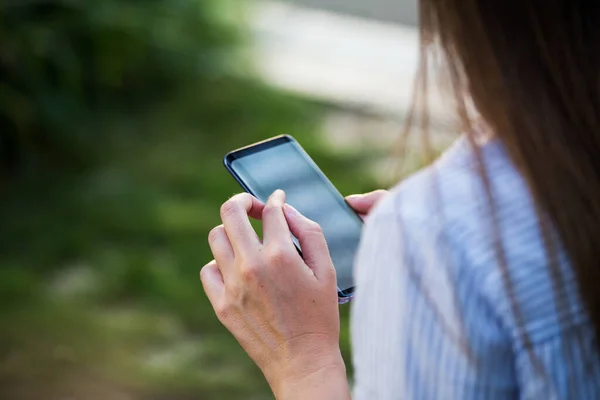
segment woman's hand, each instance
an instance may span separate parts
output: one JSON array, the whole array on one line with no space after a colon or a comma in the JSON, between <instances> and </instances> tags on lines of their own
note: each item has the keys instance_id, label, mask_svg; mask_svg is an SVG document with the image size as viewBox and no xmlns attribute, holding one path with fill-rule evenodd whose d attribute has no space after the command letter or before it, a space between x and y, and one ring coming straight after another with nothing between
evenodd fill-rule
<instances>
[{"instance_id":1,"label":"woman's hand","mask_svg":"<svg viewBox=\"0 0 600 400\"><path fill-rule=\"evenodd\" d=\"M336 276L324 237L318 224L307 219L285 203L285 193L277 190L264 205L249 194L238 194L221 207L222 225L215 228L209 233L209 243L215 260L204 267L200 274L205 291L219 319L232 333L263 372L277 398L350 398L344 366L339 347L340 326L337 295ZM249 221L249 216L263 221L263 241L259 239ZM304 260L298 253L292 241L290 232L298 239L303 252Z\"/></svg>"},{"instance_id":2,"label":"woman's hand","mask_svg":"<svg viewBox=\"0 0 600 400\"><path fill-rule=\"evenodd\" d=\"M351 207L363 218L367 216L378 202L389 193L385 190L377 190L372 192L364 194L353 195L346 197L346 200Z\"/></svg>"}]
</instances>

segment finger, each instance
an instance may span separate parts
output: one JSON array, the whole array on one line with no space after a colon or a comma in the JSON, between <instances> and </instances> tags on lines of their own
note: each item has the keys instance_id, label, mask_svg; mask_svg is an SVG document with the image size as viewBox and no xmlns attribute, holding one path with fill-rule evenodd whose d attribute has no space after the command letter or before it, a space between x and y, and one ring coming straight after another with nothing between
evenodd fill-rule
<instances>
[{"instance_id":1,"label":"finger","mask_svg":"<svg viewBox=\"0 0 600 400\"><path fill-rule=\"evenodd\" d=\"M249 221L249 216L258 218L262 213L264 205L254 197L247 193L243 193L234 196L222 205L221 210L221 218L228 238L236 255L246 252L256 251L260 243L260 241Z\"/></svg>"},{"instance_id":2,"label":"finger","mask_svg":"<svg viewBox=\"0 0 600 400\"><path fill-rule=\"evenodd\" d=\"M220 267L222 271L229 268L232 264L235 258L233 248L227 236L225 229L223 225L219 225L211 230L208 236L208 240L211 251L217 263Z\"/></svg>"},{"instance_id":3,"label":"finger","mask_svg":"<svg viewBox=\"0 0 600 400\"><path fill-rule=\"evenodd\" d=\"M273 245L273 243L277 243L286 250L293 251L293 243L291 238L290 229L286 220L283 209L286 197L284 192L281 190L276 190L269 198L263 210L262 221L263 219L263 241L265 246Z\"/></svg>"},{"instance_id":4,"label":"finger","mask_svg":"<svg viewBox=\"0 0 600 400\"><path fill-rule=\"evenodd\" d=\"M384 190L378 190L365 194L348 196L346 200L351 207L359 214L368 214L372 209L388 192Z\"/></svg>"},{"instance_id":5,"label":"finger","mask_svg":"<svg viewBox=\"0 0 600 400\"><path fill-rule=\"evenodd\" d=\"M318 279L324 277L333 272L335 275L326 240L319 225L305 217L290 205L286 204L284 210L288 225L291 232L298 240L300 245L305 263L312 269Z\"/></svg>"},{"instance_id":6,"label":"finger","mask_svg":"<svg viewBox=\"0 0 600 400\"><path fill-rule=\"evenodd\" d=\"M213 308L218 309L224 300L225 291L224 280L217 263L214 259L200 270L200 278L204 288L204 290Z\"/></svg>"}]
</instances>

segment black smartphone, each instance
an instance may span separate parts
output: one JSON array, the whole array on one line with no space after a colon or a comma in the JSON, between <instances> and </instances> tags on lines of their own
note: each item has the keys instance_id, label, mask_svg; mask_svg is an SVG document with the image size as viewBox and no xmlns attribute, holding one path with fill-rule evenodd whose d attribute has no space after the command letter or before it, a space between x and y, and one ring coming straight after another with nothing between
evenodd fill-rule
<instances>
[{"instance_id":1,"label":"black smartphone","mask_svg":"<svg viewBox=\"0 0 600 400\"><path fill-rule=\"evenodd\" d=\"M353 265L363 225L363 221L346 202L344 198L295 139L288 135L282 135L233 151L226 155L224 161L226 168L241 185L243 189L264 203L276 189L285 190L287 197L287 202L308 218L318 223L321 227L325 236L333 263L336 269L339 299L342 303L350 299L354 291ZM295 240L296 245L301 253L301 249Z\"/></svg>"}]
</instances>

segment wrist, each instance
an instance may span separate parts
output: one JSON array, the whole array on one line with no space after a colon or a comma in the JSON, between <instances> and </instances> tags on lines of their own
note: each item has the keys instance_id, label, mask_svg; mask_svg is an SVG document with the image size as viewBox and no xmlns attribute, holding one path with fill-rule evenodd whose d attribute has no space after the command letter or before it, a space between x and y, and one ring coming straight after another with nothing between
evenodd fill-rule
<instances>
[{"instance_id":1,"label":"wrist","mask_svg":"<svg viewBox=\"0 0 600 400\"><path fill-rule=\"evenodd\" d=\"M338 348L337 351L316 357L303 357L291 361L285 371L281 371L280 377L272 386L276 399L280 400L311 399L329 399L333 400L350 398L345 364Z\"/></svg>"}]
</instances>

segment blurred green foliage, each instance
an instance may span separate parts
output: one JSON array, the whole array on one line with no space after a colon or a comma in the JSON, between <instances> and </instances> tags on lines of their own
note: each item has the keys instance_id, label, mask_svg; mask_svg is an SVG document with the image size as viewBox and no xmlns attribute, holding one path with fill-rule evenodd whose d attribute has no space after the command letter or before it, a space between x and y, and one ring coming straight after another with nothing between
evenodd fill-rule
<instances>
[{"instance_id":1,"label":"blurred green foliage","mask_svg":"<svg viewBox=\"0 0 600 400\"><path fill-rule=\"evenodd\" d=\"M37 399L85 398L90 399L119 398L125 394L136 399L251 399L271 398L263 378L229 334L218 323L198 281L198 271L211 257L206 241L208 231L219 223L218 206L239 189L222 166L222 155L233 148L285 132L295 135L343 193L373 190L371 182L364 174L365 155L334 155L319 137L320 119L325 106L271 89L256 80L236 77L230 72L242 62L234 56L243 35L221 19L218 0L87 1L81 0L6 0L0 4L0 125L2 173L0 179L0 398ZM343 329L342 347L349 358L347 329Z\"/></svg>"},{"instance_id":2,"label":"blurred green foliage","mask_svg":"<svg viewBox=\"0 0 600 400\"><path fill-rule=\"evenodd\" d=\"M214 1L163 0L141 1L106 0L100 1L69 0L6 0L0 6L2 21L0 28L0 73L3 77L0 89L0 126L5 157L10 157L11 166L18 162L32 162L36 156L56 162L73 162L86 163L89 159L91 141L86 137L98 133L86 129L106 113L116 110L134 112L155 100L171 95L184 85L193 84L198 85L225 72L226 52L236 41L236 33L218 21Z\"/></svg>"}]
</instances>

